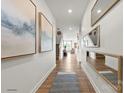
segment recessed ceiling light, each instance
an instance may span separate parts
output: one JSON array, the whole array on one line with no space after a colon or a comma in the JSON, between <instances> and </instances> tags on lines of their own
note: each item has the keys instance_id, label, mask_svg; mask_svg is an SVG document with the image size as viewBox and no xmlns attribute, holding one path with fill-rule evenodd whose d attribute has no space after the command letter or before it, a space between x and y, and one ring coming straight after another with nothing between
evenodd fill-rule
<instances>
[{"instance_id":1,"label":"recessed ceiling light","mask_svg":"<svg viewBox=\"0 0 124 93\"><path fill-rule=\"evenodd\" d=\"M69 29L70 30L72 30L71 26Z\"/></svg>"},{"instance_id":2,"label":"recessed ceiling light","mask_svg":"<svg viewBox=\"0 0 124 93\"><path fill-rule=\"evenodd\" d=\"M68 13L72 13L72 10L70 9L69 8Z\"/></svg>"},{"instance_id":3,"label":"recessed ceiling light","mask_svg":"<svg viewBox=\"0 0 124 93\"><path fill-rule=\"evenodd\" d=\"M97 10L98 15L100 12L101 14L101 10Z\"/></svg>"}]
</instances>

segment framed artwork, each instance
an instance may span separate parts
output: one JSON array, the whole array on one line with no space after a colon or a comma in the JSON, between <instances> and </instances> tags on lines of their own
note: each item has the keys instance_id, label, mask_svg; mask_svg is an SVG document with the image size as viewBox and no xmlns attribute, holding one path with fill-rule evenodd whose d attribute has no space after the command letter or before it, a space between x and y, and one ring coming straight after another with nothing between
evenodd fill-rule
<instances>
[{"instance_id":1,"label":"framed artwork","mask_svg":"<svg viewBox=\"0 0 124 93\"><path fill-rule=\"evenodd\" d=\"M96 48L100 47L100 26L98 26L95 28L83 37L83 44L85 47L89 47Z\"/></svg>"},{"instance_id":2,"label":"framed artwork","mask_svg":"<svg viewBox=\"0 0 124 93\"><path fill-rule=\"evenodd\" d=\"M53 49L53 29L52 25L45 16L41 13L39 13L39 40L40 38L39 43L40 41L39 46L39 50L40 54L42 52L46 52L54 50Z\"/></svg>"},{"instance_id":3,"label":"framed artwork","mask_svg":"<svg viewBox=\"0 0 124 93\"><path fill-rule=\"evenodd\" d=\"M36 52L36 34L35 36L36 32L36 7L32 1L28 0L2 0L1 9L1 57L4 58L14 57L19 56L33 54Z\"/></svg>"},{"instance_id":4,"label":"framed artwork","mask_svg":"<svg viewBox=\"0 0 124 93\"><path fill-rule=\"evenodd\" d=\"M121 1L119 0L97 0L93 7L91 11L91 26L93 26L106 14L107 14L108 11L116 4L117 4L118 1Z\"/></svg>"}]
</instances>

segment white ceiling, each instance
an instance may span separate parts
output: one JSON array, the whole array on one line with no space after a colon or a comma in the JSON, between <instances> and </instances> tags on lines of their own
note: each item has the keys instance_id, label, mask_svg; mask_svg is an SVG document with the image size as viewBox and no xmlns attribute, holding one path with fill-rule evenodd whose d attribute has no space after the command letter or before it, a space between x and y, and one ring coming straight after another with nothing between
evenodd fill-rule
<instances>
[{"instance_id":1,"label":"white ceiling","mask_svg":"<svg viewBox=\"0 0 124 93\"><path fill-rule=\"evenodd\" d=\"M63 30L63 34L67 32L76 33L78 32L74 30L76 29L77 31L77 27L78 29L81 22L81 19L89 2L91 0L45 0L48 6L52 12L52 13L54 16L56 20L57 26L58 29L59 27L62 32ZM68 9L72 9L72 13L70 14L68 13ZM70 31L69 32L69 27L72 27L72 30ZM75 35L77 34L72 34ZM72 35L71 37L73 37Z\"/></svg>"}]
</instances>

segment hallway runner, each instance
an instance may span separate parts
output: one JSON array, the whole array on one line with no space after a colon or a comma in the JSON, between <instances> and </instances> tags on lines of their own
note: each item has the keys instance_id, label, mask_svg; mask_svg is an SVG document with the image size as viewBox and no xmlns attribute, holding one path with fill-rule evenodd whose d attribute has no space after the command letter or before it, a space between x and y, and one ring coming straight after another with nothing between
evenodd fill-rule
<instances>
[{"instance_id":1,"label":"hallway runner","mask_svg":"<svg viewBox=\"0 0 124 93\"><path fill-rule=\"evenodd\" d=\"M56 77L53 83L52 88L51 88L49 93L80 93L80 91L79 82L77 77L75 73L73 72L59 72Z\"/></svg>"}]
</instances>

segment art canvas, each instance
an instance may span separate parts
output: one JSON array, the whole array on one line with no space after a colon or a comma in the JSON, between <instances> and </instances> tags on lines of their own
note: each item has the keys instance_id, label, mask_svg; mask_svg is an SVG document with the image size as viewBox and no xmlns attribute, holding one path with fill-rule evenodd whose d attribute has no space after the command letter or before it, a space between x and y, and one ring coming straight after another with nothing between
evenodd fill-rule
<instances>
[{"instance_id":1,"label":"art canvas","mask_svg":"<svg viewBox=\"0 0 124 93\"><path fill-rule=\"evenodd\" d=\"M35 18L36 6L31 2L33 1L27 0L2 0L1 9L1 45L1 56L2 58L13 57L23 55L31 54L35 53L35 33L36 25Z\"/></svg>"},{"instance_id":2,"label":"art canvas","mask_svg":"<svg viewBox=\"0 0 124 93\"><path fill-rule=\"evenodd\" d=\"M44 52L51 51L53 48L53 29L52 25L42 13L39 13L40 23L40 50L39 48L40 52Z\"/></svg>"},{"instance_id":3,"label":"art canvas","mask_svg":"<svg viewBox=\"0 0 124 93\"><path fill-rule=\"evenodd\" d=\"M95 47L93 48L100 47L100 26L98 26L95 28L83 37L83 43L85 47L93 47L91 48Z\"/></svg>"}]
</instances>

